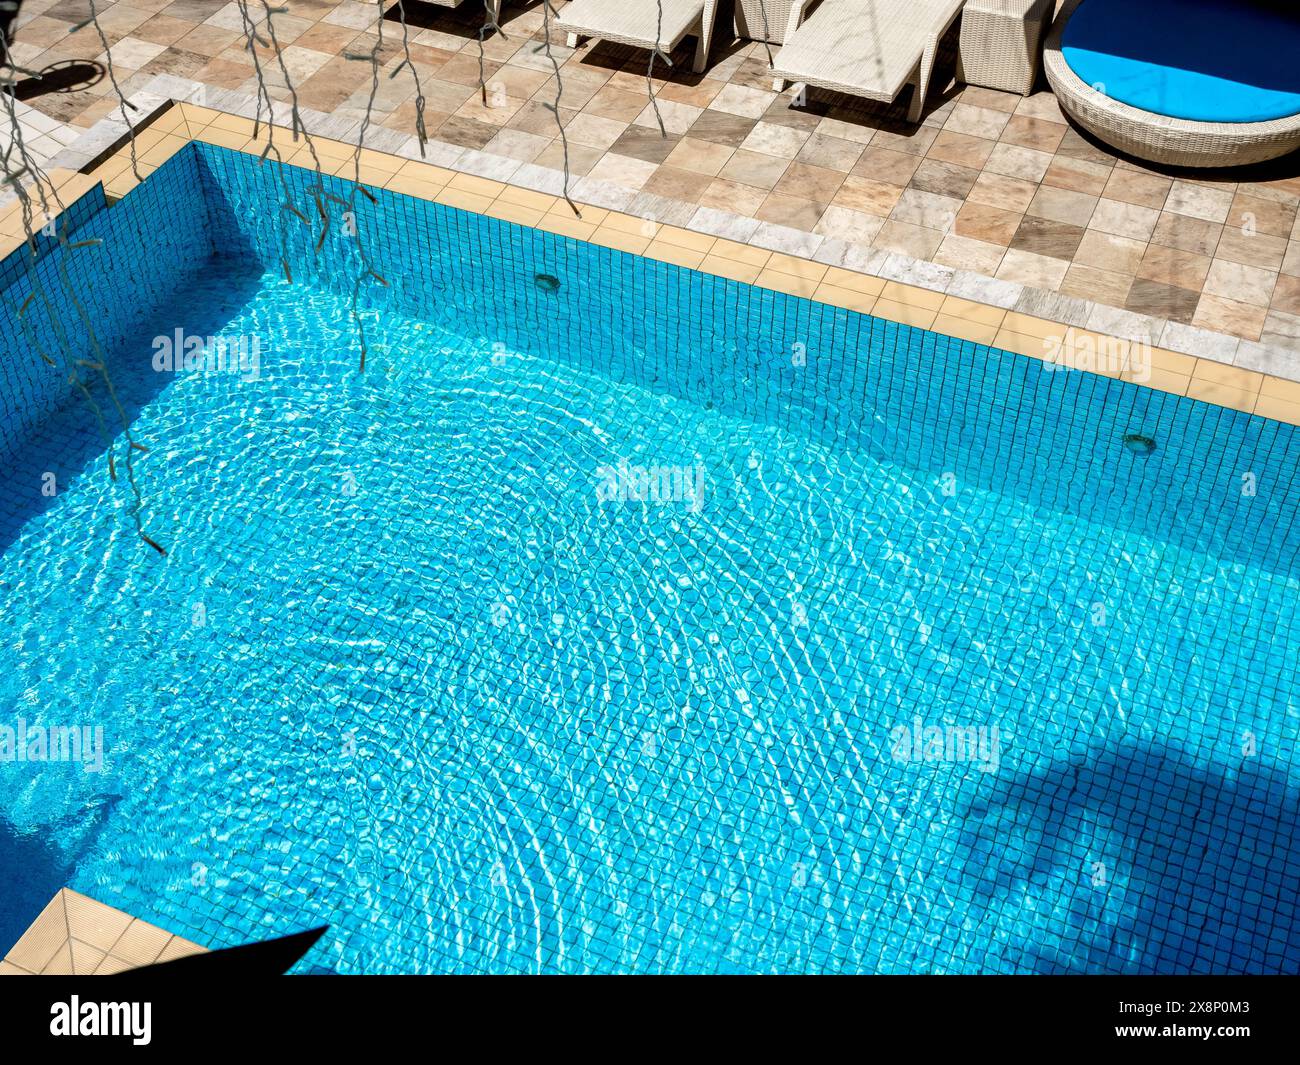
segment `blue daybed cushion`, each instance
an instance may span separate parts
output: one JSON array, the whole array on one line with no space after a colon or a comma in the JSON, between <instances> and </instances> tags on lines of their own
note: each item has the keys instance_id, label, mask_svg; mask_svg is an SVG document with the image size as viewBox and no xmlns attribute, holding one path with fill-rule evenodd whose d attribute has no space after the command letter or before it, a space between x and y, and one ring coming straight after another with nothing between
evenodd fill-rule
<instances>
[{"instance_id":1,"label":"blue daybed cushion","mask_svg":"<svg viewBox=\"0 0 1300 1065\"><path fill-rule=\"evenodd\" d=\"M1258 122L1300 114L1300 14L1295 0L1084 0L1066 25L1062 39L1062 57L1079 78L1111 98L1155 114L1184 119L1217 122Z\"/></svg>"}]
</instances>

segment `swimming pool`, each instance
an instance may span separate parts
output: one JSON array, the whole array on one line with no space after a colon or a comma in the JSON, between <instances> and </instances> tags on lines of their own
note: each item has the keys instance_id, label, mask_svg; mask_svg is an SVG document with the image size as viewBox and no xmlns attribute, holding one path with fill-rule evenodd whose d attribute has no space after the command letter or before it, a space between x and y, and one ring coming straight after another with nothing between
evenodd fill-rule
<instances>
[{"instance_id":1,"label":"swimming pool","mask_svg":"<svg viewBox=\"0 0 1300 1065\"><path fill-rule=\"evenodd\" d=\"M1298 434L1291 427L737 283L385 192L359 204L363 232L376 234L384 279L360 292L370 351L365 375L348 313L357 247L341 226L314 255L315 233L280 206L315 178L208 145L189 146L117 206L84 219L77 238L104 235L104 247L67 263L112 354L115 384L149 453L138 462L146 529L169 550L163 560L136 538L91 418L33 358L3 368L0 591L5 605L0 703L30 724L103 726L104 772L56 763L0 765L4 848L21 860L20 887L43 901L62 883L213 946L330 922L307 966L343 972L771 971L976 972L1294 971L1300 956L1296 837ZM244 362L192 373L154 370L154 356L190 336L225 338ZM1156 439L1149 456L1123 446L1131 432ZM23 351L8 312L6 350Z\"/></svg>"}]
</instances>

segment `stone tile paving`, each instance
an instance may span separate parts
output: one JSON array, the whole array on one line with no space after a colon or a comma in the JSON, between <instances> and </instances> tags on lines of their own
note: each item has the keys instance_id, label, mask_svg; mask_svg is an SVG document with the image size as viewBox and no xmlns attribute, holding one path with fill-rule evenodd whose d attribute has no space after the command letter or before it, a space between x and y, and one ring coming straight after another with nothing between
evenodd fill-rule
<instances>
[{"instance_id":1,"label":"stone tile paving","mask_svg":"<svg viewBox=\"0 0 1300 1065\"><path fill-rule=\"evenodd\" d=\"M1069 124L1046 89L1025 97L955 83L935 96L921 126L905 122L906 98L888 108L813 90L802 105L772 90L765 44L736 40L720 25L710 67L702 76L689 73L693 41L682 42L671 71L656 63L654 104L647 98L648 53L596 41L570 50L554 30L548 58L541 3L506 0L501 33L478 40L484 16L481 0L454 8L406 2L412 70L404 67L397 4L284 0L272 26L301 105L360 123L371 88L371 65L346 58L377 51L381 67L374 122L407 133L415 131L418 74L431 138L550 168L564 164L563 125L571 174L819 234L1300 352L1300 155L1245 172L1179 172L1120 159ZM244 93L256 92L260 63L272 98L286 101L291 93L269 47L247 50L241 5L223 0L123 0L95 3L116 80L128 96L161 72ZM94 26L69 32L90 13L89 0L26 0L13 51L15 61L35 69L70 60L106 61L105 48ZM36 111L73 127L89 127L118 107L106 76L88 88L30 98ZM559 64L562 89L557 110L553 58ZM246 10L261 20L264 7L250 0Z\"/></svg>"}]
</instances>

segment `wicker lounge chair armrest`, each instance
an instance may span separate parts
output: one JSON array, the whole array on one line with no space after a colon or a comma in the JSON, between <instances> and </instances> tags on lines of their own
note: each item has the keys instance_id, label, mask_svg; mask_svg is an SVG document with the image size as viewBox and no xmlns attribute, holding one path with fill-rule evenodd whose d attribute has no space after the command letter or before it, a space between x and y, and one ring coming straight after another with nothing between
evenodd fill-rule
<instances>
[{"instance_id":1,"label":"wicker lounge chair armrest","mask_svg":"<svg viewBox=\"0 0 1300 1065\"><path fill-rule=\"evenodd\" d=\"M931 58L937 51L939 42L948 31L964 7L966 0L954 0L945 12L941 22L936 22L934 30L927 35L925 51Z\"/></svg>"},{"instance_id":2,"label":"wicker lounge chair armrest","mask_svg":"<svg viewBox=\"0 0 1300 1065\"><path fill-rule=\"evenodd\" d=\"M785 34L783 40L788 41L802 23L804 19L806 10L817 0L795 0L791 10Z\"/></svg>"},{"instance_id":3,"label":"wicker lounge chair armrest","mask_svg":"<svg viewBox=\"0 0 1300 1065\"><path fill-rule=\"evenodd\" d=\"M921 80L920 90L924 92L929 80L929 72L933 65L940 41L949 30L965 5L965 0L954 0L944 12L941 20L936 21L932 30L927 34L922 59L920 64Z\"/></svg>"}]
</instances>

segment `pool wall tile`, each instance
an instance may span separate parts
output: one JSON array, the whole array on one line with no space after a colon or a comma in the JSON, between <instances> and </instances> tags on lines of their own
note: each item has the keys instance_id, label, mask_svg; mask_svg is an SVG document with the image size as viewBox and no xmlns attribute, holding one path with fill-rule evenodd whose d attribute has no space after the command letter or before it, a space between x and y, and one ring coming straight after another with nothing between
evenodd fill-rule
<instances>
[{"instance_id":1,"label":"pool wall tile","mask_svg":"<svg viewBox=\"0 0 1300 1065\"><path fill-rule=\"evenodd\" d=\"M0 371L0 455L13 453L32 428L74 393L68 371L79 359L92 364L130 338L153 310L182 287L210 259L213 250L208 233L208 207L198 194L198 160L193 150L178 150L153 176L111 209L104 209L104 193L97 185L58 217L58 231L71 240L63 242L43 237L34 250L24 244L0 262L0 281L7 282L0 296L0 351L5 359ZM93 366L79 365L78 372L90 386L99 375ZM112 399L91 389L106 410ZM109 432L121 428L114 413Z\"/></svg>"}]
</instances>

